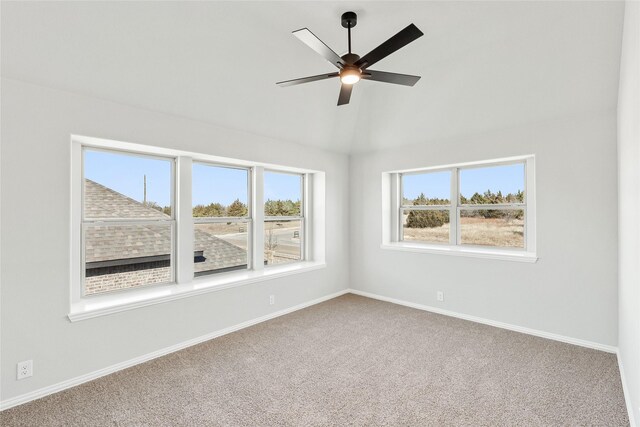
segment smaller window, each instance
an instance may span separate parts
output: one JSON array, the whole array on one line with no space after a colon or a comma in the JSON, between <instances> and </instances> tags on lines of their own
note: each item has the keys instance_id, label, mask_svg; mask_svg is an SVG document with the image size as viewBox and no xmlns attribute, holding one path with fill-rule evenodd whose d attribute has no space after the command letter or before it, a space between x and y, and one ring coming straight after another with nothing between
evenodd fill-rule
<instances>
[{"instance_id":1,"label":"smaller window","mask_svg":"<svg viewBox=\"0 0 640 427\"><path fill-rule=\"evenodd\" d=\"M264 212L265 216L264 229L264 260L266 265L280 264L304 260L304 249L303 236L304 226L303 203L302 197L303 193L304 176L300 174L283 173L270 171L264 171L264 192L265 196Z\"/></svg>"},{"instance_id":2,"label":"smaller window","mask_svg":"<svg viewBox=\"0 0 640 427\"><path fill-rule=\"evenodd\" d=\"M194 223L194 276L199 276L249 268L250 241L249 234L252 223L248 196L249 192L250 173L248 169L213 165L201 163L193 163L192 184L192 198Z\"/></svg>"},{"instance_id":3,"label":"smaller window","mask_svg":"<svg viewBox=\"0 0 640 427\"><path fill-rule=\"evenodd\" d=\"M483 247L534 251L533 244L529 244L527 232L533 228L526 192L527 184L527 166L533 163L533 157L521 160L506 162L487 163L405 173L399 173L400 203L398 217L398 240L403 241L454 246Z\"/></svg>"}]
</instances>

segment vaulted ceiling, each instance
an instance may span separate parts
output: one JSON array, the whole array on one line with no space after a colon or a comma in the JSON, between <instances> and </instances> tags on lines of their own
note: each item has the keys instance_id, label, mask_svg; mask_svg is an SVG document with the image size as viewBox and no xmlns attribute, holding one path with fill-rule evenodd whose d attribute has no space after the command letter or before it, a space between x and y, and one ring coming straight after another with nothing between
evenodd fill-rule
<instances>
[{"instance_id":1,"label":"vaulted ceiling","mask_svg":"<svg viewBox=\"0 0 640 427\"><path fill-rule=\"evenodd\" d=\"M173 114L303 144L346 152L357 152L440 140L569 115L616 108L622 24L624 4L619 2L275 2L70 2L14 3L2 1L2 76L93 96L156 111ZM364 81L355 86L350 105L336 107L339 84L336 79L285 88L276 87L277 81L334 71L333 67L290 34L292 30L307 27L341 55L347 50L346 30L340 26L340 15L349 9L358 13L358 25L353 31L353 50L361 56L413 21L426 35L371 68L423 76L414 88Z\"/></svg>"}]
</instances>

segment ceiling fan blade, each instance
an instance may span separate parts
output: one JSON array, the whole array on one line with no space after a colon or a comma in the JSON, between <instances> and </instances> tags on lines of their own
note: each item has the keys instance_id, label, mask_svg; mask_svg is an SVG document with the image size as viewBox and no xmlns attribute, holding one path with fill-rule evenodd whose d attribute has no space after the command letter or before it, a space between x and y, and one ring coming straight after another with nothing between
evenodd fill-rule
<instances>
[{"instance_id":1,"label":"ceiling fan blade","mask_svg":"<svg viewBox=\"0 0 640 427\"><path fill-rule=\"evenodd\" d=\"M299 30L293 31L293 35L319 54L336 67L341 69L344 65L344 62L341 57L337 54L309 30L304 28Z\"/></svg>"},{"instance_id":2,"label":"ceiling fan blade","mask_svg":"<svg viewBox=\"0 0 640 427\"><path fill-rule=\"evenodd\" d=\"M301 78L279 82L275 83L281 87L285 87L321 80L327 79L335 77L338 77L339 73L335 72L336 73L329 73Z\"/></svg>"},{"instance_id":3,"label":"ceiling fan blade","mask_svg":"<svg viewBox=\"0 0 640 427\"><path fill-rule=\"evenodd\" d=\"M363 69L372 65L410 43L423 35L423 33L413 24L411 24L405 28L354 63L355 65Z\"/></svg>"},{"instance_id":4,"label":"ceiling fan blade","mask_svg":"<svg viewBox=\"0 0 640 427\"><path fill-rule=\"evenodd\" d=\"M339 106L341 105L348 104L349 103L352 90L353 86L352 84L341 84L341 87L340 91L337 105Z\"/></svg>"},{"instance_id":5,"label":"ceiling fan blade","mask_svg":"<svg viewBox=\"0 0 640 427\"><path fill-rule=\"evenodd\" d=\"M362 78L365 79L382 82L402 85L409 86L414 86L418 81L422 77L418 76L410 75L371 70L368 69L363 73Z\"/></svg>"}]
</instances>

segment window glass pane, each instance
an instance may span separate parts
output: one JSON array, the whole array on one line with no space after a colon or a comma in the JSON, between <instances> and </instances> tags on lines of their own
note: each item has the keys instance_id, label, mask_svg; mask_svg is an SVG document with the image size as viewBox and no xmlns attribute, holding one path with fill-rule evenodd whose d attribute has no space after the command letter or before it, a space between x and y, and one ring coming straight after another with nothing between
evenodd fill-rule
<instances>
[{"instance_id":1,"label":"window glass pane","mask_svg":"<svg viewBox=\"0 0 640 427\"><path fill-rule=\"evenodd\" d=\"M192 191L193 217L248 217L248 188L249 170L215 166L198 163L193 163Z\"/></svg>"},{"instance_id":2,"label":"window glass pane","mask_svg":"<svg viewBox=\"0 0 640 427\"><path fill-rule=\"evenodd\" d=\"M460 170L460 198L461 204L486 204L509 203L524 203L524 186L525 178L524 163L520 163L509 165L477 168L463 169Z\"/></svg>"},{"instance_id":3,"label":"window glass pane","mask_svg":"<svg viewBox=\"0 0 640 427\"><path fill-rule=\"evenodd\" d=\"M403 240L408 241L418 241L432 243L449 243L450 223L449 210L405 210L403 214Z\"/></svg>"},{"instance_id":4,"label":"window glass pane","mask_svg":"<svg viewBox=\"0 0 640 427\"><path fill-rule=\"evenodd\" d=\"M172 239L171 224L154 224L152 225L86 225L84 231L85 271L85 295L88 295L172 281L172 261L171 257Z\"/></svg>"},{"instance_id":5,"label":"window glass pane","mask_svg":"<svg viewBox=\"0 0 640 427\"><path fill-rule=\"evenodd\" d=\"M248 268L248 230L251 223L241 222L195 224L194 237L194 276L198 276Z\"/></svg>"},{"instance_id":6,"label":"window glass pane","mask_svg":"<svg viewBox=\"0 0 640 427\"><path fill-rule=\"evenodd\" d=\"M524 248L524 210L520 209L512 210L460 210L460 238L462 244L502 247L509 247Z\"/></svg>"},{"instance_id":7,"label":"window glass pane","mask_svg":"<svg viewBox=\"0 0 640 427\"><path fill-rule=\"evenodd\" d=\"M86 219L132 218L167 219L171 217L171 209L172 161L168 159L160 159L112 152L108 152L84 149L84 213Z\"/></svg>"},{"instance_id":8,"label":"window glass pane","mask_svg":"<svg viewBox=\"0 0 640 427\"><path fill-rule=\"evenodd\" d=\"M265 264L270 265L298 261L302 260L302 231L301 226L302 222L299 220L291 220L287 221L265 221L264 226L265 230L264 243L264 248Z\"/></svg>"},{"instance_id":9,"label":"window glass pane","mask_svg":"<svg viewBox=\"0 0 640 427\"><path fill-rule=\"evenodd\" d=\"M265 171L264 176L264 182L265 216L301 216L302 187L302 175L294 174L280 173Z\"/></svg>"},{"instance_id":10,"label":"window glass pane","mask_svg":"<svg viewBox=\"0 0 640 427\"><path fill-rule=\"evenodd\" d=\"M402 184L403 198L402 203L404 206L413 205L447 205L450 203L451 183L451 171L438 172L415 174L402 175Z\"/></svg>"}]
</instances>

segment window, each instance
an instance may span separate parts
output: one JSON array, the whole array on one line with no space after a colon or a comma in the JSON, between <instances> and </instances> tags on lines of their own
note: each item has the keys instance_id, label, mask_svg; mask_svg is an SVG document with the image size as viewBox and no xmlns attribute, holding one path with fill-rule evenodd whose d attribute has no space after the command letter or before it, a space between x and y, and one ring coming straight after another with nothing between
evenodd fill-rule
<instances>
[{"instance_id":1,"label":"window","mask_svg":"<svg viewBox=\"0 0 640 427\"><path fill-rule=\"evenodd\" d=\"M249 202L250 171L246 168L232 168L194 162L192 180L192 195L194 226L194 277L204 275L249 268L249 256L250 252L249 231L252 225Z\"/></svg>"},{"instance_id":2,"label":"window","mask_svg":"<svg viewBox=\"0 0 640 427\"><path fill-rule=\"evenodd\" d=\"M390 196L398 214L390 216L394 226L388 238L390 243L395 242L411 244L415 247L428 247L434 250L440 249L452 253L452 249L459 248L465 252L495 250L514 253L518 251L529 254L535 253L535 223L533 203L533 156L522 158L472 164L457 165L413 171L388 173L391 185Z\"/></svg>"},{"instance_id":3,"label":"window","mask_svg":"<svg viewBox=\"0 0 640 427\"><path fill-rule=\"evenodd\" d=\"M264 190L265 198L264 213L265 217L264 226L264 263L270 265L299 261L303 259L303 238L304 222L302 198L304 180L302 175L264 171Z\"/></svg>"},{"instance_id":4,"label":"window","mask_svg":"<svg viewBox=\"0 0 640 427\"><path fill-rule=\"evenodd\" d=\"M448 244L450 240L450 207L451 171L440 171L442 172L402 174L402 184L403 194L401 214L402 222L401 240L414 241L420 241L429 243Z\"/></svg>"},{"instance_id":5,"label":"window","mask_svg":"<svg viewBox=\"0 0 640 427\"><path fill-rule=\"evenodd\" d=\"M72 198L71 257L72 263L70 320L76 320L196 294L265 280L282 275L294 274L325 267L324 213L325 177L323 172L276 166L183 151L79 136L72 136Z\"/></svg>"},{"instance_id":6,"label":"window","mask_svg":"<svg viewBox=\"0 0 640 427\"><path fill-rule=\"evenodd\" d=\"M174 245L175 223L173 215L173 160L161 158L89 149L83 151L84 160L82 229L83 251L83 295L92 295L147 285L174 282Z\"/></svg>"},{"instance_id":7,"label":"window","mask_svg":"<svg viewBox=\"0 0 640 427\"><path fill-rule=\"evenodd\" d=\"M525 229L524 225L526 205L525 196L525 165L523 161L514 164L486 167L464 168L459 170L460 193L459 198L459 243L465 245L473 245L525 249Z\"/></svg>"}]
</instances>

